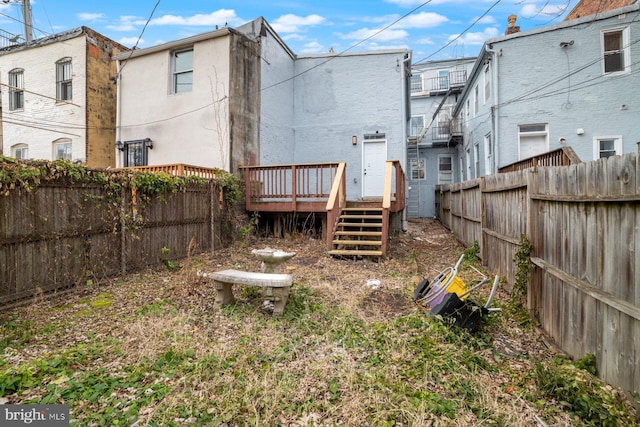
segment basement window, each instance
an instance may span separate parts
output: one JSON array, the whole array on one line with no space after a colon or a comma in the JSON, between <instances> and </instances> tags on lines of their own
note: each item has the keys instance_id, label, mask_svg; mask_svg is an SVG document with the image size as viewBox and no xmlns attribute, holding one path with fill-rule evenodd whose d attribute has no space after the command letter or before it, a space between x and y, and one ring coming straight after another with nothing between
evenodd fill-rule
<instances>
[{"instance_id":1,"label":"basement window","mask_svg":"<svg viewBox=\"0 0 640 427\"><path fill-rule=\"evenodd\" d=\"M71 160L72 156L72 143L70 139L66 138L62 138L53 142L53 159L56 160L58 159Z\"/></svg>"},{"instance_id":2,"label":"basement window","mask_svg":"<svg viewBox=\"0 0 640 427\"><path fill-rule=\"evenodd\" d=\"M16 159L23 160L28 159L28 145L26 144L16 144L11 147L11 155Z\"/></svg>"}]
</instances>

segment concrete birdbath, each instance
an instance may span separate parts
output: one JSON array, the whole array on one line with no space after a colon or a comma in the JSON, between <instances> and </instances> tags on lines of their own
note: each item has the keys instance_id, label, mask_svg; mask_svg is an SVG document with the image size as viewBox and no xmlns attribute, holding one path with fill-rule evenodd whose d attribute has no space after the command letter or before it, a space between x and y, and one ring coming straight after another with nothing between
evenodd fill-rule
<instances>
[{"instance_id":1,"label":"concrete birdbath","mask_svg":"<svg viewBox=\"0 0 640 427\"><path fill-rule=\"evenodd\" d=\"M294 252L287 252L280 250L269 248L262 249L253 249L252 254L262 262L261 267L262 272L267 273L280 273L280 265L297 254Z\"/></svg>"}]
</instances>

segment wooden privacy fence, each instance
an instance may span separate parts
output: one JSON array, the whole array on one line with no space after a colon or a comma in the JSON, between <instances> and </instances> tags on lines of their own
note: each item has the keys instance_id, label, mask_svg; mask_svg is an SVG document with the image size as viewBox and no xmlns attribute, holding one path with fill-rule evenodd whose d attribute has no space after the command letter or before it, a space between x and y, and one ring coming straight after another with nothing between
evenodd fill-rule
<instances>
[{"instance_id":1,"label":"wooden privacy fence","mask_svg":"<svg viewBox=\"0 0 640 427\"><path fill-rule=\"evenodd\" d=\"M37 295L63 291L88 282L159 264L162 258L172 260L186 257L191 250L212 250L220 230L220 187L213 181L201 184L192 184L163 198L157 196L145 198L125 186L119 195L108 197L103 187L63 183L43 183L30 192L13 192L0 198L0 308L7 307Z\"/></svg>"},{"instance_id":2,"label":"wooden privacy fence","mask_svg":"<svg viewBox=\"0 0 640 427\"><path fill-rule=\"evenodd\" d=\"M627 391L640 392L640 255L640 161L636 153L567 166L541 167L484 177L472 182L439 186L437 193L440 219L468 246L476 240L480 243L482 260L491 270L506 277L509 283L514 284L515 267L513 258L520 245L520 235L525 234L533 247L531 258L534 267L528 286L528 308L539 320L542 328L572 357L580 358L589 353L595 354L599 376L605 381Z\"/></svg>"}]
</instances>

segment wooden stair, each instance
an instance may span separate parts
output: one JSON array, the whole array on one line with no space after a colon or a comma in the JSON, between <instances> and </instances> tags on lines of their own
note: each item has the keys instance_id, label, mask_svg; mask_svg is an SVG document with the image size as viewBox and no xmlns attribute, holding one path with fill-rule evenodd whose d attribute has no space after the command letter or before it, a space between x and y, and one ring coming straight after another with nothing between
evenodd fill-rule
<instances>
[{"instance_id":1,"label":"wooden stair","mask_svg":"<svg viewBox=\"0 0 640 427\"><path fill-rule=\"evenodd\" d=\"M371 206L371 204L359 205L351 204L342 209L339 221L333 234L332 247L328 253L333 256L380 257L384 255L382 250L383 232L383 212L381 206Z\"/></svg>"}]
</instances>

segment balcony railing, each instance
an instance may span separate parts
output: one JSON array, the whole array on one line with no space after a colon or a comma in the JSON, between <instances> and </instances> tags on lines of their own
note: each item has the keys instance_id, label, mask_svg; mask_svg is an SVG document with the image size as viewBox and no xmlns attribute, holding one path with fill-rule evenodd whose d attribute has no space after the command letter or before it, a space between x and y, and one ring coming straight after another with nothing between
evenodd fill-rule
<instances>
[{"instance_id":1,"label":"balcony railing","mask_svg":"<svg viewBox=\"0 0 640 427\"><path fill-rule=\"evenodd\" d=\"M246 207L247 211L296 212L320 212L324 211L331 192L332 186L340 163L318 163L312 164L253 166L243 167L245 173L246 195Z\"/></svg>"},{"instance_id":2,"label":"balcony railing","mask_svg":"<svg viewBox=\"0 0 640 427\"><path fill-rule=\"evenodd\" d=\"M165 173L171 176L195 176L207 179L212 179L216 178L216 174L220 169L202 167L184 164L167 164L165 165L139 166L128 167L124 169L134 170L142 172Z\"/></svg>"},{"instance_id":3,"label":"balcony railing","mask_svg":"<svg viewBox=\"0 0 640 427\"><path fill-rule=\"evenodd\" d=\"M437 94L448 90L451 88L461 88L466 84L467 78L467 74L466 70L451 70L448 75L430 78L422 80L417 79L412 81L411 86L411 95L428 95L433 93Z\"/></svg>"},{"instance_id":4,"label":"balcony railing","mask_svg":"<svg viewBox=\"0 0 640 427\"><path fill-rule=\"evenodd\" d=\"M527 169L532 167L541 166L567 166L573 164L581 163L580 159L571 147L562 147L555 150L522 160L503 167L499 169L499 173L503 173Z\"/></svg>"},{"instance_id":5,"label":"balcony railing","mask_svg":"<svg viewBox=\"0 0 640 427\"><path fill-rule=\"evenodd\" d=\"M382 233L382 253L386 253L389 231L390 213L396 213L401 211L405 208L406 190L405 182L406 182L405 174L399 161L397 160L388 160L386 163L384 187L382 206L383 210Z\"/></svg>"}]
</instances>

